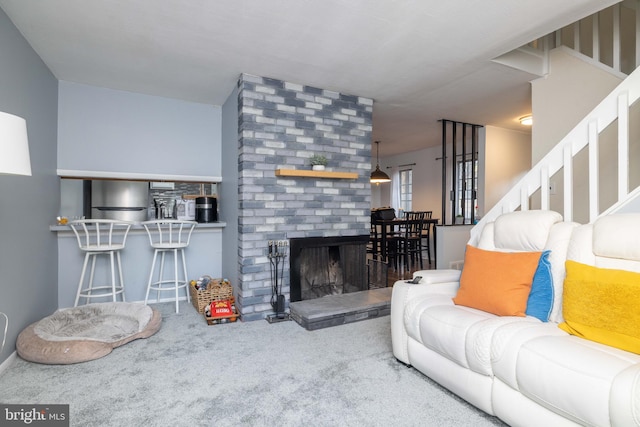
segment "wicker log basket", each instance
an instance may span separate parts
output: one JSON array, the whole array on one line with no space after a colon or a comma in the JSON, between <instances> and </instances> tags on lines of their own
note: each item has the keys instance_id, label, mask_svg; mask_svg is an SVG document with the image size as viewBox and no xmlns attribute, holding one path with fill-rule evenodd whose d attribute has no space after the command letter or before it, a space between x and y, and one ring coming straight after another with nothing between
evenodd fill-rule
<instances>
[{"instance_id":1,"label":"wicker log basket","mask_svg":"<svg viewBox=\"0 0 640 427\"><path fill-rule=\"evenodd\" d=\"M233 298L233 291L231 283L228 280L220 278L212 278L208 275L203 277L209 279L206 289L197 289L193 280L189 286L191 299L194 306L199 313L203 314L205 307L215 300L228 300Z\"/></svg>"}]
</instances>

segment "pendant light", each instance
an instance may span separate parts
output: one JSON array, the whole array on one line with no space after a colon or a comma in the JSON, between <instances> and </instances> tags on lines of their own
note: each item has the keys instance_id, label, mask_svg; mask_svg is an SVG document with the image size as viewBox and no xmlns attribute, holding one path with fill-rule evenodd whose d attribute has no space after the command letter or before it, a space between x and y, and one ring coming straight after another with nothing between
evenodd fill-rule
<instances>
[{"instance_id":1,"label":"pendant light","mask_svg":"<svg viewBox=\"0 0 640 427\"><path fill-rule=\"evenodd\" d=\"M379 165L379 141L375 141L376 147L377 148L376 157L377 162L376 165L376 169L371 173L370 178L370 182L378 184L381 183L390 182L391 180L388 175L384 172L380 170Z\"/></svg>"}]
</instances>

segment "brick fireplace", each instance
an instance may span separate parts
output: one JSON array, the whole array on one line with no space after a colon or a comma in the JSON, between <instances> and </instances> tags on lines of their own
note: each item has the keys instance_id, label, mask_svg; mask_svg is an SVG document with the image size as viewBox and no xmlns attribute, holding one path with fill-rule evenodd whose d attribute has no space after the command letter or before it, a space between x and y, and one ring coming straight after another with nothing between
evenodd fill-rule
<instances>
[{"instance_id":1,"label":"brick fireplace","mask_svg":"<svg viewBox=\"0 0 640 427\"><path fill-rule=\"evenodd\" d=\"M243 74L238 81L238 131L239 135L238 184L239 207L238 220L238 243L239 275L236 287L238 297L237 304L244 320L261 319L274 312L271 305L272 284L268 254L268 242L305 238L338 238L347 236L369 236L370 200L371 141L373 100L279 80ZM356 179L314 177L282 177L275 174L276 169L310 170L308 159L313 154L323 154L328 160L327 170L356 173ZM288 304L290 297L290 270L288 257L284 263L282 290Z\"/></svg>"},{"instance_id":2,"label":"brick fireplace","mask_svg":"<svg viewBox=\"0 0 640 427\"><path fill-rule=\"evenodd\" d=\"M325 296L368 290L366 263L366 246L369 235L360 235L358 236L294 238L290 240L290 302L319 298Z\"/></svg>"}]
</instances>

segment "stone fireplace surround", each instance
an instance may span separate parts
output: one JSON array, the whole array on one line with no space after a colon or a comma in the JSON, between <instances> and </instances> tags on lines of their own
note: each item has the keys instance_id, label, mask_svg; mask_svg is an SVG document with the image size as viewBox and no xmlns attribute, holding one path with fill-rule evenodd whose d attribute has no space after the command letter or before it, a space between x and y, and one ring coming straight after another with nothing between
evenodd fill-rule
<instances>
[{"instance_id":1,"label":"stone fireplace surround","mask_svg":"<svg viewBox=\"0 0 640 427\"><path fill-rule=\"evenodd\" d=\"M370 200L371 141L373 100L279 80L242 74L238 83L238 186L239 204L238 227L238 264L237 305L244 321L262 319L273 312L270 301L272 289L268 248L268 241L304 238L331 238L345 236L369 236ZM310 169L307 158L319 152L328 158L327 170L358 173L356 179L292 177L279 177L275 175L276 169ZM290 299L289 258L284 263L282 290L288 303Z\"/></svg>"}]
</instances>

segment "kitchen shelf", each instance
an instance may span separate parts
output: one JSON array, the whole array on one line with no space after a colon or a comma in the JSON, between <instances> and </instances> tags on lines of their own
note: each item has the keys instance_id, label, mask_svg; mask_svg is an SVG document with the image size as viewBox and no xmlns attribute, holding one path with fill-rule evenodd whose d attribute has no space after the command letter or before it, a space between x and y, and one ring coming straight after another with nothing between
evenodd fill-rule
<instances>
[{"instance_id":1,"label":"kitchen shelf","mask_svg":"<svg viewBox=\"0 0 640 427\"><path fill-rule=\"evenodd\" d=\"M275 169L275 175L281 177L299 177L318 178L341 179L358 179L358 173L346 172L324 171L307 170L285 169Z\"/></svg>"},{"instance_id":2,"label":"kitchen shelf","mask_svg":"<svg viewBox=\"0 0 640 427\"><path fill-rule=\"evenodd\" d=\"M122 172L95 171L75 170L69 170L57 169L57 175L62 178L89 179L99 179L122 180L138 181L171 182L217 183L222 182L222 177L218 176L214 176L166 174L140 173Z\"/></svg>"}]
</instances>

